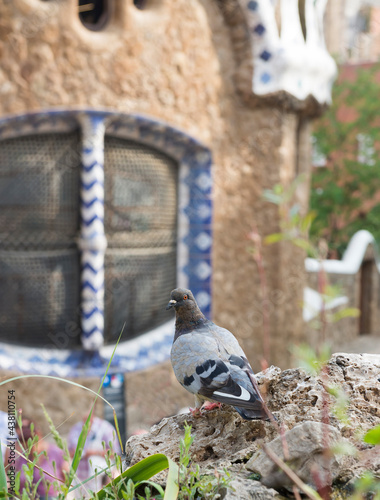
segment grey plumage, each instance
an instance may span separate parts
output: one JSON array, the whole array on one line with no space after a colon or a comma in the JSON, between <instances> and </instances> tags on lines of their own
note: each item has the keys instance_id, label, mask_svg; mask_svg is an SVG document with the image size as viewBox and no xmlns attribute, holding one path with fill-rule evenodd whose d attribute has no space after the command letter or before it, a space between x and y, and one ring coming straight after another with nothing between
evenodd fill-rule
<instances>
[{"instance_id":1,"label":"grey plumage","mask_svg":"<svg viewBox=\"0 0 380 500\"><path fill-rule=\"evenodd\" d=\"M178 288L171 292L171 298L166 309L174 308L176 315L175 334L171 354L171 361L176 378L183 387L195 395L196 403L196 409L200 409L205 400L232 405L244 419L250 420L257 419L269 420L271 415L265 404L261 395L251 367L244 353L237 340L231 332L218 326L206 318L200 310L191 291L186 289Z\"/></svg>"}]
</instances>

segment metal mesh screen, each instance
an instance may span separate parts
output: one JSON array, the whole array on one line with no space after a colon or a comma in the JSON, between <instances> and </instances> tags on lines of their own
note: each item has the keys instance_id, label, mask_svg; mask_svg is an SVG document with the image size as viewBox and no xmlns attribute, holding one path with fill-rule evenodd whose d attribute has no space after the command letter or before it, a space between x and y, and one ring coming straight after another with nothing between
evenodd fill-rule
<instances>
[{"instance_id":1,"label":"metal mesh screen","mask_svg":"<svg viewBox=\"0 0 380 500\"><path fill-rule=\"evenodd\" d=\"M79 185L80 145L79 132L35 135L4 140L0 142L0 245L1 249L62 248L72 247L79 227Z\"/></svg>"},{"instance_id":2,"label":"metal mesh screen","mask_svg":"<svg viewBox=\"0 0 380 500\"><path fill-rule=\"evenodd\" d=\"M78 131L70 133L44 134L4 140L0 142L0 340L24 345L60 347L72 347L79 344L79 328L73 329L78 333L74 336L72 324L79 324L80 286L79 253L75 245L79 229L80 135ZM148 147L127 140L105 136L105 227L108 244L105 266L105 340L109 343L115 341L126 321L125 338L132 338L167 321L169 316L165 308L169 292L176 284L177 200L178 167L176 163L168 157Z\"/></svg>"},{"instance_id":3,"label":"metal mesh screen","mask_svg":"<svg viewBox=\"0 0 380 500\"><path fill-rule=\"evenodd\" d=\"M165 309L170 292L175 287L176 279L176 252L165 249L159 250L145 249L140 251L132 250L108 250L106 257L106 298L105 302L106 310L105 322L106 342L113 342L117 340L125 322L123 339L132 338L169 320L170 316Z\"/></svg>"},{"instance_id":4,"label":"metal mesh screen","mask_svg":"<svg viewBox=\"0 0 380 500\"><path fill-rule=\"evenodd\" d=\"M0 251L0 337L2 341L26 345L67 348L79 343L78 335L72 335L74 322L77 326L79 322L78 310L79 300L79 266L78 253L74 250L65 250L61 251L27 252ZM77 334L80 330L76 328Z\"/></svg>"},{"instance_id":5,"label":"metal mesh screen","mask_svg":"<svg viewBox=\"0 0 380 500\"><path fill-rule=\"evenodd\" d=\"M124 323L126 322L123 338L132 338L167 321L169 317L165 309L170 291L176 284L177 199L178 168L176 163L164 154L145 146L118 138L106 136L105 145L105 201L106 205L105 228L108 241L108 250L106 255L105 330L105 338L108 343L118 338Z\"/></svg>"},{"instance_id":6,"label":"metal mesh screen","mask_svg":"<svg viewBox=\"0 0 380 500\"><path fill-rule=\"evenodd\" d=\"M75 248L79 225L80 136L77 132L33 135L0 141L0 340L35 346L68 347L79 344L78 335L61 335L73 321L78 323L79 289L79 253ZM59 346L55 341L60 336Z\"/></svg>"}]
</instances>

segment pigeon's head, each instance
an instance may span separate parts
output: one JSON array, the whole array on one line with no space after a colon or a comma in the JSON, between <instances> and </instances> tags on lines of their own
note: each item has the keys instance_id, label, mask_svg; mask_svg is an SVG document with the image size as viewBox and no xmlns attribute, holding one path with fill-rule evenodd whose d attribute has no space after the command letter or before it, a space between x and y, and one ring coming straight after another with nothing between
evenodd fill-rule
<instances>
[{"instance_id":1,"label":"pigeon's head","mask_svg":"<svg viewBox=\"0 0 380 500\"><path fill-rule=\"evenodd\" d=\"M168 304L166 308L167 310L173 308L178 312L180 310L191 310L199 308L196 303L195 299L191 291L187 289L181 288L177 288L171 291L171 299Z\"/></svg>"}]
</instances>

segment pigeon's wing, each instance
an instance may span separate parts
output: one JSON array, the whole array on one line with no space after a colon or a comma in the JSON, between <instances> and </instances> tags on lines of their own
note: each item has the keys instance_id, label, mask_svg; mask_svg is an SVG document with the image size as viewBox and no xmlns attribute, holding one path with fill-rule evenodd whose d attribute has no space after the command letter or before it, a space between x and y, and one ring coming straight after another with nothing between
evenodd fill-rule
<instances>
[{"instance_id":1,"label":"pigeon's wing","mask_svg":"<svg viewBox=\"0 0 380 500\"><path fill-rule=\"evenodd\" d=\"M226 350L229 346L220 343L214 335L206 335L199 332L181 336L175 341L172 348L171 357L174 371L178 380L187 390L204 398L234 406L244 418L267 418L265 406L257 387L253 385L249 372L253 372L245 358L236 354L231 354Z\"/></svg>"},{"instance_id":2,"label":"pigeon's wing","mask_svg":"<svg viewBox=\"0 0 380 500\"><path fill-rule=\"evenodd\" d=\"M234 335L230 331L215 324L210 321L207 324L208 332L214 336L217 340L219 344L225 348L228 353L246 357L238 341Z\"/></svg>"}]
</instances>

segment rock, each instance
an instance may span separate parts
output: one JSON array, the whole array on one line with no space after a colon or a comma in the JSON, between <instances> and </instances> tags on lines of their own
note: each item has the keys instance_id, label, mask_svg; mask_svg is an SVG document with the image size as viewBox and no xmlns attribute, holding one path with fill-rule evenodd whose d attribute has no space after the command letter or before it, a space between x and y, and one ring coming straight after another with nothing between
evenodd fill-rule
<instances>
[{"instance_id":1,"label":"rock","mask_svg":"<svg viewBox=\"0 0 380 500\"><path fill-rule=\"evenodd\" d=\"M313 377L302 369L290 369L282 371L275 368L269 369L262 380L262 373L257 376L259 383L265 386L270 409L274 411L279 411L281 419L288 429L304 421L322 421L322 417L324 400L322 388L326 382L331 386L341 387L346 393L349 399L347 413L352 425L348 426L331 415L330 424L338 428L344 436L354 438L358 428L362 429L363 433L380 422L380 382L380 356L363 354L344 354L340 353L332 356L327 366L328 372L326 380L322 380L321 376ZM335 402L332 397L329 401L330 406Z\"/></svg>"},{"instance_id":2,"label":"rock","mask_svg":"<svg viewBox=\"0 0 380 500\"><path fill-rule=\"evenodd\" d=\"M359 476L366 469L376 474L380 473L380 456L375 448L364 444L358 432L362 435L369 429L380 423L380 356L374 356L340 353L333 356L328 363L326 374L314 377L300 369L281 370L272 366L265 372L257 375L259 386L266 398L269 407L283 427L289 451L290 463L304 482L314 484L316 476L320 485L330 478L341 491L350 486L354 478ZM186 421L191 424L194 441L190 450L194 464L198 465L201 473L209 473L226 468L230 471L233 479L231 484L236 490L228 489L226 499L279 499L284 487L291 488L291 483L267 457L263 450L264 443L280 457L284 457L278 427L269 422L257 421L245 421L230 407L224 406L219 410L210 411L198 419L187 413L163 419L160 423L152 427L149 434L131 437L126 444L127 465L132 465L143 458L155 453L164 453L177 462L179 458L179 442L184 434L183 428ZM348 396L347 414L349 423L340 420L332 413L334 398L326 395L323 390L325 385L341 387ZM327 466L323 455L324 439L327 428L330 442L348 442L358 450L356 455L333 456ZM249 478L249 468L261 474L261 483ZM329 414L329 425L322 426L322 417L326 417L326 407ZM335 498L339 498L339 491L334 491ZM313 468L318 469L318 476L314 474Z\"/></svg>"},{"instance_id":3,"label":"rock","mask_svg":"<svg viewBox=\"0 0 380 500\"><path fill-rule=\"evenodd\" d=\"M247 473L244 474L240 471L232 472L233 479L230 484L231 488L228 487L224 500L239 500L244 499L267 500L279 500L284 498L275 490L265 486L256 480L250 479Z\"/></svg>"},{"instance_id":4,"label":"rock","mask_svg":"<svg viewBox=\"0 0 380 500\"><path fill-rule=\"evenodd\" d=\"M165 453L175 461L179 461L179 442L183 435L183 430L185 422L191 425L194 439L191 449L194 462L205 465L217 463L221 467L235 463L243 463L247 461L256 449L256 443L265 438L271 440L277 433L270 422L256 421L245 421L231 408L226 406L220 409L210 411L200 418L195 418L190 414L182 414L169 418L165 418L158 424L151 428L150 433L140 436L132 436L126 443L126 454L129 466L154 453Z\"/></svg>"},{"instance_id":5,"label":"rock","mask_svg":"<svg viewBox=\"0 0 380 500\"><path fill-rule=\"evenodd\" d=\"M283 437L279 436L267 445L270 450L287 463L296 474L306 483L315 486L314 474L317 470L321 484L326 485L336 478L339 472L339 463L335 457L327 457L323 454L326 447L331 446L340 440L341 436L338 430L330 425L309 421L298 425L285 433ZM271 488L292 487L292 482L267 455L261 448L246 464L247 469L260 474L262 484ZM284 445L287 449L287 457L284 457Z\"/></svg>"}]
</instances>

